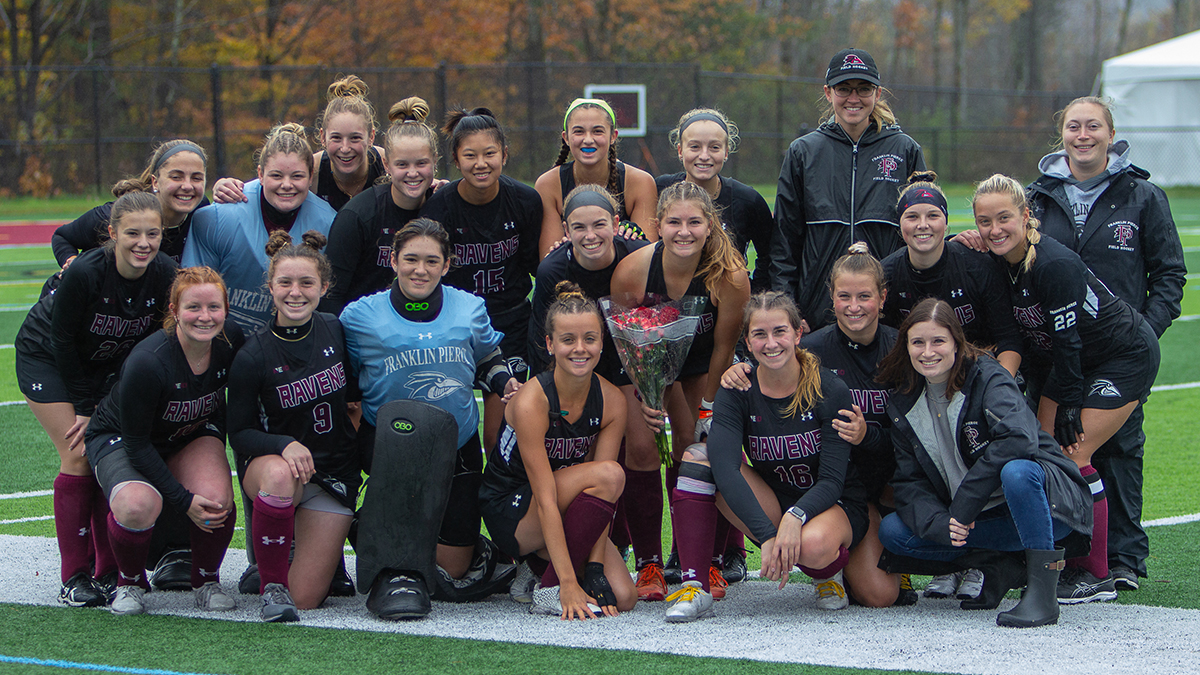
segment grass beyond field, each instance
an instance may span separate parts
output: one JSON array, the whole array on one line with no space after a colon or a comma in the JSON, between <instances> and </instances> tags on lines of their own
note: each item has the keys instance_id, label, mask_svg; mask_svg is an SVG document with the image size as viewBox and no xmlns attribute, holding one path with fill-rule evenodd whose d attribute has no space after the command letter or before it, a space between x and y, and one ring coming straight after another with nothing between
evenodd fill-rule
<instances>
[{"instance_id":1,"label":"grass beyond field","mask_svg":"<svg viewBox=\"0 0 1200 675\"><path fill-rule=\"evenodd\" d=\"M620 650L581 649L323 629L153 616L117 618L102 612L0 604L0 673L59 673L84 666L35 664L55 660L85 664L87 669L126 672L161 668L190 673L390 673L394 672L504 675L535 672L632 673L809 673L820 675L877 673L881 671L691 657ZM1192 480L1200 459L1200 387L1155 392L1146 407L1145 519L1200 513L1200 494ZM1196 566L1200 521L1149 528L1151 542L1150 577L1136 593L1122 593L1118 603L1200 610L1200 570ZM28 307L36 300L42 283L56 267L47 247L0 249L0 402L22 401L13 374L13 340ZM48 490L59 463L46 436L24 404L0 407L0 496ZM1156 385L1200 383L1200 319L1200 295L1194 273L1185 293L1182 320L1174 324L1161 341L1162 363ZM53 538L52 501L49 495L0 499L0 534ZM69 219L98 202L92 198L59 200L5 200L0 206L0 219ZM1200 192L1172 192L1172 207L1183 239L1189 270L1200 270ZM951 226L959 231L971 225L967 186L950 187ZM770 640L770 630L802 630L802 626L763 626L763 640ZM759 186L769 203L773 203L773 186ZM662 612L659 605L642 607L636 611ZM752 553L751 568L757 567L757 552ZM239 534L233 545L245 545Z\"/></svg>"}]
</instances>

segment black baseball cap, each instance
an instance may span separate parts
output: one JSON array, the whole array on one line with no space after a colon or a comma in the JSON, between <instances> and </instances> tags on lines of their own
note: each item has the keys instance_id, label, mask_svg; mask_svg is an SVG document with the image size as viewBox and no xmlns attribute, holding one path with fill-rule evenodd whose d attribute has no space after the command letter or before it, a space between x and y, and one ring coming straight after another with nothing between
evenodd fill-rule
<instances>
[{"instance_id":1,"label":"black baseball cap","mask_svg":"<svg viewBox=\"0 0 1200 675\"><path fill-rule=\"evenodd\" d=\"M826 76L826 85L833 86L850 79L859 79L877 86L881 84L878 69L873 58L867 51L850 47L841 51L834 55L829 64Z\"/></svg>"}]
</instances>

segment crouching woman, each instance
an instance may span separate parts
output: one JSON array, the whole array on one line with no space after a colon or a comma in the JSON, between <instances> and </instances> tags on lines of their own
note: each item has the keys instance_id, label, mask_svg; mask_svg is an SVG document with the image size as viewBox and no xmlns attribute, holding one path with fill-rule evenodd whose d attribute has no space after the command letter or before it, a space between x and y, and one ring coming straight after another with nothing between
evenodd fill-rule
<instances>
[{"instance_id":1,"label":"crouching woman","mask_svg":"<svg viewBox=\"0 0 1200 675\"><path fill-rule=\"evenodd\" d=\"M1027 589L1016 607L997 616L1000 626L1031 627L1056 623L1059 615L1056 588L1064 557L1064 547L1086 542L1092 527L1091 494L1075 463L1060 452L1056 442L1039 424L1011 376L996 360L969 344L953 311L946 302L930 298L919 303L902 324L896 346L881 364L880 379L895 388L888 406L898 464L893 483L897 512L883 518L879 537L888 551L906 558L985 569L984 589L977 599L962 602L963 609L994 609L1008 590L1027 582ZM1024 569L1004 552L1025 551ZM896 569L901 560L893 560L890 571L930 572L934 569Z\"/></svg>"}]
</instances>

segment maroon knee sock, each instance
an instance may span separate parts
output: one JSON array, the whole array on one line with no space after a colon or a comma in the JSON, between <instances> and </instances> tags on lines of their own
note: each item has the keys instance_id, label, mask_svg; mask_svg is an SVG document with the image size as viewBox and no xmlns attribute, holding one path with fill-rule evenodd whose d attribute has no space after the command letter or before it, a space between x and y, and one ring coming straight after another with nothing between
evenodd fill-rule
<instances>
[{"instance_id":1,"label":"maroon knee sock","mask_svg":"<svg viewBox=\"0 0 1200 675\"><path fill-rule=\"evenodd\" d=\"M626 501L626 516L630 537L636 560L635 566L638 570L650 563L662 565L662 525L663 497L662 484L659 470L639 471L625 469L626 481L623 497Z\"/></svg>"},{"instance_id":2,"label":"maroon knee sock","mask_svg":"<svg viewBox=\"0 0 1200 675\"><path fill-rule=\"evenodd\" d=\"M715 503L715 495L697 493L675 488L672 508L676 522L684 524L674 531L675 540L677 545L683 581L699 581L705 591L709 591L709 570L715 530L719 516Z\"/></svg>"},{"instance_id":3,"label":"maroon knee sock","mask_svg":"<svg viewBox=\"0 0 1200 675\"><path fill-rule=\"evenodd\" d=\"M215 529L210 533L205 532L195 525L189 517L188 521L192 551L192 560L191 583L193 588L198 588L206 583L219 580L219 569L233 536L236 522L236 505L232 505L229 514L220 528Z\"/></svg>"},{"instance_id":4,"label":"maroon knee sock","mask_svg":"<svg viewBox=\"0 0 1200 675\"><path fill-rule=\"evenodd\" d=\"M800 565L800 570L815 580L829 579L835 575L847 565L849 557L849 550L845 547L839 547L838 555L833 562L824 568L816 569Z\"/></svg>"},{"instance_id":5,"label":"maroon knee sock","mask_svg":"<svg viewBox=\"0 0 1200 675\"><path fill-rule=\"evenodd\" d=\"M134 531L126 528L118 523L110 511L107 521L107 526L110 545L119 570L118 586L130 585L139 586L149 591L149 585L145 577L145 565L149 550L153 527L140 531Z\"/></svg>"},{"instance_id":6,"label":"maroon knee sock","mask_svg":"<svg viewBox=\"0 0 1200 675\"><path fill-rule=\"evenodd\" d=\"M724 553L727 547L727 541L729 537L729 532L732 528L730 522L724 516L718 512L715 524L713 544L712 548L711 563L720 569L724 564Z\"/></svg>"},{"instance_id":7,"label":"maroon knee sock","mask_svg":"<svg viewBox=\"0 0 1200 675\"><path fill-rule=\"evenodd\" d=\"M591 551L612 522L615 511L615 504L582 492L569 505L562 519L568 552L573 566L577 572L581 569ZM543 587L555 586L559 584L558 575L552 563L543 575L541 583Z\"/></svg>"},{"instance_id":8,"label":"maroon knee sock","mask_svg":"<svg viewBox=\"0 0 1200 675\"><path fill-rule=\"evenodd\" d=\"M90 535L93 497L96 490L96 482L93 476L77 476L60 473L54 480L53 507L56 533L61 559L61 575L63 584L77 573L88 573L91 560L92 539Z\"/></svg>"},{"instance_id":9,"label":"maroon knee sock","mask_svg":"<svg viewBox=\"0 0 1200 675\"><path fill-rule=\"evenodd\" d=\"M1097 471L1091 464L1081 469L1081 473L1091 489L1093 497L1093 512L1094 520L1090 553L1086 556L1073 558L1068 561L1072 566L1083 568L1099 579L1104 579L1109 575L1108 556L1108 508L1104 485Z\"/></svg>"},{"instance_id":10,"label":"maroon knee sock","mask_svg":"<svg viewBox=\"0 0 1200 675\"><path fill-rule=\"evenodd\" d=\"M730 525L727 536L725 546L726 550L733 548L744 552L746 548L744 534L739 530Z\"/></svg>"},{"instance_id":11,"label":"maroon knee sock","mask_svg":"<svg viewBox=\"0 0 1200 675\"><path fill-rule=\"evenodd\" d=\"M616 512L614 518L613 527L610 538L617 549L623 554L632 543L629 533L629 529L624 498L622 497L616 501Z\"/></svg>"},{"instance_id":12,"label":"maroon knee sock","mask_svg":"<svg viewBox=\"0 0 1200 675\"><path fill-rule=\"evenodd\" d=\"M287 586L289 559L294 528L295 510L293 506L284 507L274 506L266 503L260 494L254 498L252 526L253 546L260 575L260 594L269 583L278 583Z\"/></svg>"},{"instance_id":13,"label":"maroon knee sock","mask_svg":"<svg viewBox=\"0 0 1200 675\"><path fill-rule=\"evenodd\" d=\"M117 570L117 564L110 544L107 523L110 510L107 499L102 490L96 489L94 495L92 513L91 517L95 566L95 577L100 578Z\"/></svg>"}]
</instances>

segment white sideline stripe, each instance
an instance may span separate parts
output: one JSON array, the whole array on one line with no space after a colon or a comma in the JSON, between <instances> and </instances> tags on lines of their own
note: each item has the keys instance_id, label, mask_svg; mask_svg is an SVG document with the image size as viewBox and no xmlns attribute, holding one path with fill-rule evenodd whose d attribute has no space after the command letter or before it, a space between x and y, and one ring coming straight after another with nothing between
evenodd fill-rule
<instances>
[{"instance_id":1,"label":"white sideline stripe","mask_svg":"<svg viewBox=\"0 0 1200 675\"><path fill-rule=\"evenodd\" d=\"M30 517L5 520L0 520L0 525L16 524L30 522L52 520L54 516L38 516L36 517Z\"/></svg>"},{"instance_id":2,"label":"white sideline stripe","mask_svg":"<svg viewBox=\"0 0 1200 675\"><path fill-rule=\"evenodd\" d=\"M8 401L0 402L0 407L8 406L21 405L25 405L26 401L23 400L19 401Z\"/></svg>"},{"instance_id":3,"label":"white sideline stripe","mask_svg":"<svg viewBox=\"0 0 1200 675\"><path fill-rule=\"evenodd\" d=\"M1142 525L1145 527L1164 526L1174 525L1200 521L1200 513L1194 513L1185 515L1156 519L1148 521L1143 521Z\"/></svg>"},{"instance_id":4,"label":"white sideline stripe","mask_svg":"<svg viewBox=\"0 0 1200 675\"><path fill-rule=\"evenodd\" d=\"M12 344L2 344L4 345L0 345L0 349L14 349L16 345Z\"/></svg>"},{"instance_id":5,"label":"white sideline stripe","mask_svg":"<svg viewBox=\"0 0 1200 675\"><path fill-rule=\"evenodd\" d=\"M16 499L49 496L53 494L53 490L43 490L39 491L34 491L4 494L0 494L0 500L11 499Z\"/></svg>"},{"instance_id":6,"label":"white sideline stripe","mask_svg":"<svg viewBox=\"0 0 1200 675\"><path fill-rule=\"evenodd\" d=\"M1187 383L1184 383L1152 386L1151 391L1153 392L1170 391L1177 390L1190 389L1200 387L1200 382L1191 382Z\"/></svg>"},{"instance_id":7,"label":"white sideline stripe","mask_svg":"<svg viewBox=\"0 0 1200 675\"><path fill-rule=\"evenodd\" d=\"M1195 321L1200 319L1200 315L1185 315L1179 317L1174 320L1176 322L1188 322Z\"/></svg>"}]
</instances>

